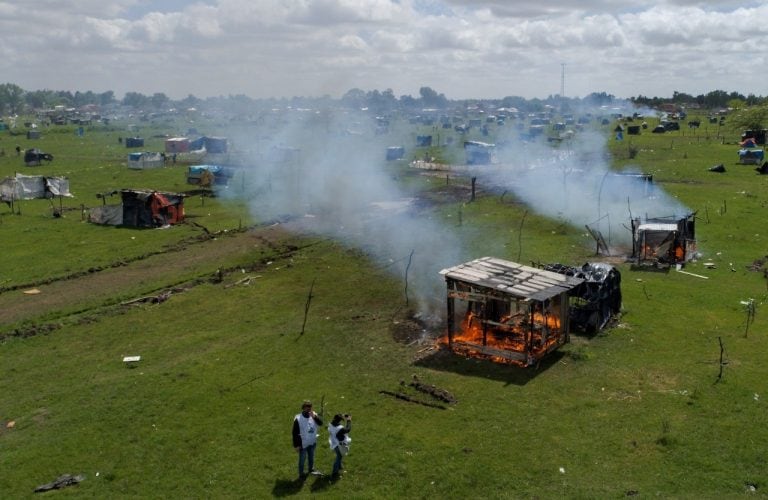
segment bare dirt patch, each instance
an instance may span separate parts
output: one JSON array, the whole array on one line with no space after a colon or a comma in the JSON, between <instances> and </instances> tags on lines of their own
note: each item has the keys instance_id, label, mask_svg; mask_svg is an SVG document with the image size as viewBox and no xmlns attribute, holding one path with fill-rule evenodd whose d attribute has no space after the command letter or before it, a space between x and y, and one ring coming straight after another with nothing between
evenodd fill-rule
<instances>
[{"instance_id":1,"label":"bare dirt patch","mask_svg":"<svg viewBox=\"0 0 768 500\"><path fill-rule=\"evenodd\" d=\"M0 294L0 328L22 322L32 322L37 318L55 318L57 311L87 311L125 298L126 290L140 290L145 282L147 287L142 293L151 293L163 288L176 286L180 275L195 276L202 280L221 278L228 270L220 269L221 263L241 256L247 260L257 246L267 248L273 256L276 251L292 252L297 247L285 244L289 237L288 233L279 226L274 226L231 232L189 244L182 245L123 264L76 274L66 278L36 285L38 293L30 295L20 290L11 290ZM12 335L28 336L48 332L56 328L54 319L43 325L29 325L16 330Z\"/></svg>"}]
</instances>

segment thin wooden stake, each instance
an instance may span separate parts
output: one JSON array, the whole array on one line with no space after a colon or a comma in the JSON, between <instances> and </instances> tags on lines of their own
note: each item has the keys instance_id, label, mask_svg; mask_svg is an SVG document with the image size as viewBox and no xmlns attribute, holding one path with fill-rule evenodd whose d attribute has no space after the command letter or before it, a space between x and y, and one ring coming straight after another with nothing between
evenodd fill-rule
<instances>
[{"instance_id":1,"label":"thin wooden stake","mask_svg":"<svg viewBox=\"0 0 768 500\"><path fill-rule=\"evenodd\" d=\"M412 262L412 258L415 250L411 250L410 255L409 253L408 263L405 270L405 286L404 290L406 307L409 305L408 288L408 272Z\"/></svg>"},{"instance_id":2,"label":"thin wooden stake","mask_svg":"<svg viewBox=\"0 0 768 500\"><path fill-rule=\"evenodd\" d=\"M749 330L750 325L754 322L756 310L755 303L754 299L749 299L749 300L746 306L746 312L747 314L745 332L745 338L747 338Z\"/></svg>"},{"instance_id":3,"label":"thin wooden stake","mask_svg":"<svg viewBox=\"0 0 768 500\"><path fill-rule=\"evenodd\" d=\"M721 381L723 374L723 369L726 363L725 363L723 359L724 357L724 348L723 343L721 337L718 337L720 348L719 374L715 383L717 383Z\"/></svg>"},{"instance_id":4,"label":"thin wooden stake","mask_svg":"<svg viewBox=\"0 0 768 500\"><path fill-rule=\"evenodd\" d=\"M305 305L304 318L300 335L303 335L304 333L311 301L313 297L313 290L316 279L315 277L312 282L307 298Z\"/></svg>"},{"instance_id":5,"label":"thin wooden stake","mask_svg":"<svg viewBox=\"0 0 768 500\"><path fill-rule=\"evenodd\" d=\"M524 213L520 223L518 237L518 250L517 261L519 262L521 258L522 248L522 231L525 219L527 216L528 212L527 209Z\"/></svg>"}]
</instances>

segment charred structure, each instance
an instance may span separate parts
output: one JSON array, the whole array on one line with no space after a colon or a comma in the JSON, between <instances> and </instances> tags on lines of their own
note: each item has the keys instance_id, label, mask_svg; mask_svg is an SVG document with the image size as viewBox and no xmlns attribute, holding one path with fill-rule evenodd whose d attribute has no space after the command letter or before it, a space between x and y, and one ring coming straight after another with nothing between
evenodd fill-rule
<instances>
[{"instance_id":1,"label":"charred structure","mask_svg":"<svg viewBox=\"0 0 768 500\"><path fill-rule=\"evenodd\" d=\"M622 303L621 287L621 274L615 267L604 263L586 263L579 268L556 263L543 266L547 270L582 279L582 283L570 291L569 295L574 299L570 307L569 325L572 331L581 331L587 333L596 333L605 327L611 319L620 312Z\"/></svg>"},{"instance_id":2,"label":"charred structure","mask_svg":"<svg viewBox=\"0 0 768 500\"><path fill-rule=\"evenodd\" d=\"M484 257L440 271L445 278L447 287L447 344L449 349L456 353L526 366L539 362L543 357L568 341L571 293L585 281L581 278L527 266L493 257Z\"/></svg>"},{"instance_id":3,"label":"charred structure","mask_svg":"<svg viewBox=\"0 0 768 500\"><path fill-rule=\"evenodd\" d=\"M697 251L695 235L695 212L681 218L672 217L648 218L643 222L638 218L631 219L632 239L632 258L636 264L666 265L683 264L693 259Z\"/></svg>"}]
</instances>

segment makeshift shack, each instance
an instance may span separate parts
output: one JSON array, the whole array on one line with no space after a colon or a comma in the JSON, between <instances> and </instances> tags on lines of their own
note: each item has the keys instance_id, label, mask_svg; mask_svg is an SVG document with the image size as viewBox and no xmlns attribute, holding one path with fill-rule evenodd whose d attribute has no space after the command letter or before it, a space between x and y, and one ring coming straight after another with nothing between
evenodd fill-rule
<instances>
[{"instance_id":1,"label":"makeshift shack","mask_svg":"<svg viewBox=\"0 0 768 500\"><path fill-rule=\"evenodd\" d=\"M613 193L614 198L620 197L622 199L639 197L640 198L647 198L654 194L653 175L644 173L634 172L618 172L610 171L604 177L600 192L604 194L609 193Z\"/></svg>"},{"instance_id":2,"label":"makeshift shack","mask_svg":"<svg viewBox=\"0 0 768 500\"><path fill-rule=\"evenodd\" d=\"M759 129L757 130L746 130L743 132L741 137L743 141L747 139L753 139L756 145L766 145L766 138L768 135L768 129Z\"/></svg>"},{"instance_id":3,"label":"makeshift shack","mask_svg":"<svg viewBox=\"0 0 768 500\"><path fill-rule=\"evenodd\" d=\"M398 160L403 158L405 153L405 148L401 146L392 146L387 148L386 153L386 160L391 161Z\"/></svg>"},{"instance_id":4,"label":"makeshift shack","mask_svg":"<svg viewBox=\"0 0 768 500\"><path fill-rule=\"evenodd\" d=\"M24 157L24 161L26 166L40 166L43 160L49 162L53 160L53 155L44 152L36 148L32 148L25 151Z\"/></svg>"},{"instance_id":5,"label":"makeshift shack","mask_svg":"<svg viewBox=\"0 0 768 500\"><path fill-rule=\"evenodd\" d=\"M234 175L236 171L235 167L230 167L218 165L193 165L188 167L186 179L188 184L195 185L199 185L202 187L210 187L214 185L227 185L229 181Z\"/></svg>"},{"instance_id":6,"label":"makeshift shack","mask_svg":"<svg viewBox=\"0 0 768 500\"><path fill-rule=\"evenodd\" d=\"M25 200L47 198L52 198L56 196L65 197L73 197L69 190L69 182L68 178L54 176L50 177L39 175L30 176L17 173L14 177L6 177L0 181L0 201L8 203L11 203L17 200Z\"/></svg>"},{"instance_id":7,"label":"makeshift shack","mask_svg":"<svg viewBox=\"0 0 768 500\"><path fill-rule=\"evenodd\" d=\"M228 143L226 138L222 137L205 137L204 142L205 148L209 154L210 153L215 154L226 153L228 148Z\"/></svg>"},{"instance_id":8,"label":"makeshift shack","mask_svg":"<svg viewBox=\"0 0 768 500\"><path fill-rule=\"evenodd\" d=\"M133 153L129 153L128 158L128 168L133 169L146 169L164 167L166 158L164 154L157 152L135 152Z\"/></svg>"},{"instance_id":9,"label":"makeshift shack","mask_svg":"<svg viewBox=\"0 0 768 500\"><path fill-rule=\"evenodd\" d=\"M89 221L93 223L100 224L142 228L167 226L181 223L184 219L184 195L181 194L148 190L139 190L125 189L120 191L121 204L105 205L90 208Z\"/></svg>"},{"instance_id":10,"label":"makeshift shack","mask_svg":"<svg viewBox=\"0 0 768 500\"><path fill-rule=\"evenodd\" d=\"M166 139L165 144L165 152L169 154L184 153L188 152L190 149L190 140L185 137L174 137Z\"/></svg>"},{"instance_id":11,"label":"makeshift shack","mask_svg":"<svg viewBox=\"0 0 768 500\"><path fill-rule=\"evenodd\" d=\"M570 292L582 284L583 279L491 257L485 257L439 271L446 281L447 289L447 334L444 340L451 351L465 356L484 358L499 362L529 366L538 362L545 356L569 340Z\"/></svg>"},{"instance_id":12,"label":"makeshift shack","mask_svg":"<svg viewBox=\"0 0 768 500\"><path fill-rule=\"evenodd\" d=\"M416 136L416 146L419 147L430 147L432 144L432 136L430 135L420 135Z\"/></svg>"},{"instance_id":13,"label":"makeshift shack","mask_svg":"<svg viewBox=\"0 0 768 500\"><path fill-rule=\"evenodd\" d=\"M695 213L681 217L670 217L648 218L644 221L639 218L631 219L631 226L633 241L632 256L636 264L651 264L655 266L662 265L682 264L693 259L698 251L695 236Z\"/></svg>"},{"instance_id":14,"label":"makeshift shack","mask_svg":"<svg viewBox=\"0 0 768 500\"><path fill-rule=\"evenodd\" d=\"M469 165L486 165L496 162L496 145L477 141L464 141L464 147L466 158L466 163Z\"/></svg>"},{"instance_id":15,"label":"makeshift shack","mask_svg":"<svg viewBox=\"0 0 768 500\"><path fill-rule=\"evenodd\" d=\"M127 138L124 140L127 149L128 148L144 147L144 139L140 137L129 137Z\"/></svg>"}]
</instances>

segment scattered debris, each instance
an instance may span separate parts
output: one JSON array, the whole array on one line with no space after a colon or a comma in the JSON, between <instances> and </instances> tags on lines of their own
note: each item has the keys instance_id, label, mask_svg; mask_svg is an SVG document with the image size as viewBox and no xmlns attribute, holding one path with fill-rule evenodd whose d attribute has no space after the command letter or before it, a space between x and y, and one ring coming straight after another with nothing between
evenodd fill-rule
<instances>
[{"instance_id":1,"label":"scattered debris","mask_svg":"<svg viewBox=\"0 0 768 500\"><path fill-rule=\"evenodd\" d=\"M165 302L169 299L173 292L171 290L167 290L157 295L141 297L127 301L121 303L121 305L132 305L142 303L149 303L156 304Z\"/></svg>"},{"instance_id":2,"label":"scattered debris","mask_svg":"<svg viewBox=\"0 0 768 500\"><path fill-rule=\"evenodd\" d=\"M438 388L434 385L422 383L414 373L412 382L409 385L419 391L428 394L437 399L447 403L456 403L457 401L455 397L451 393L444 389ZM400 383L404 386L404 381Z\"/></svg>"},{"instance_id":3,"label":"scattered debris","mask_svg":"<svg viewBox=\"0 0 768 500\"><path fill-rule=\"evenodd\" d=\"M679 273L688 275L696 277L703 279L709 279L709 277L693 273L681 270L682 269L677 269L678 274Z\"/></svg>"},{"instance_id":4,"label":"scattered debris","mask_svg":"<svg viewBox=\"0 0 768 500\"><path fill-rule=\"evenodd\" d=\"M246 277L241 279L231 284L225 285L224 289L225 288L229 288L235 286L242 285L246 286L250 285L252 281L256 278L258 278L261 276L248 276Z\"/></svg>"},{"instance_id":5,"label":"scattered debris","mask_svg":"<svg viewBox=\"0 0 768 500\"><path fill-rule=\"evenodd\" d=\"M418 404L429 407L441 409L445 410L447 407L441 404L438 404L422 401L402 393L383 390L378 391L382 394L388 395L402 400Z\"/></svg>"},{"instance_id":6,"label":"scattered debris","mask_svg":"<svg viewBox=\"0 0 768 500\"><path fill-rule=\"evenodd\" d=\"M755 272L763 271L765 270L764 266L768 260L768 255L763 257L755 260L748 267L747 265L747 270Z\"/></svg>"},{"instance_id":7,"label":"scattered debris","mask_svg":"<svg viewBox=\"0 0 768 500\"><path fill-rule=\"evenodd\" d=\"M723 163L719 164L709 168L708 171L713 172L722 173L726 172L726 170L723 164L721 164Z\"/></svg>"},{"instance_id":8,"label":"scattered debris","mask_svg":"<svg viewBox=\"0 0 768 500\"><path fill-rule=\"evenodd\" d=\"M39 486L35 488L34 492L44 492L49 491L55 489L59 489L67 486L76 485L85 479L83 475L72 476L71 474L65 474L60 476L55 480L49 483Z\"/></svg>"}]
</instances>

